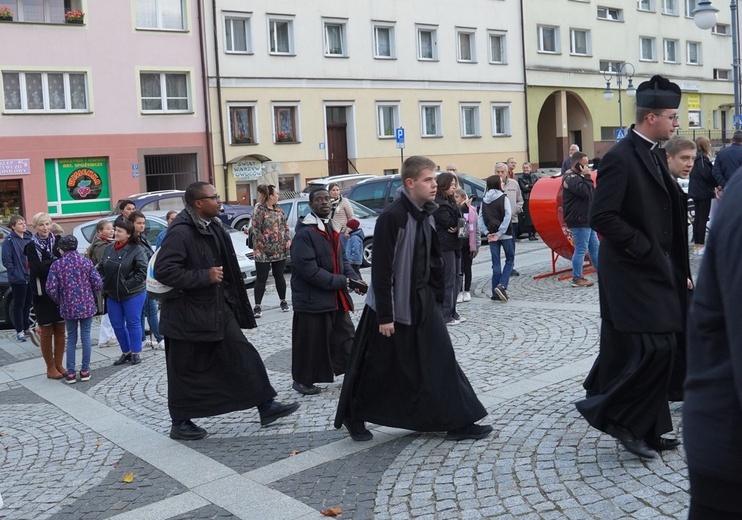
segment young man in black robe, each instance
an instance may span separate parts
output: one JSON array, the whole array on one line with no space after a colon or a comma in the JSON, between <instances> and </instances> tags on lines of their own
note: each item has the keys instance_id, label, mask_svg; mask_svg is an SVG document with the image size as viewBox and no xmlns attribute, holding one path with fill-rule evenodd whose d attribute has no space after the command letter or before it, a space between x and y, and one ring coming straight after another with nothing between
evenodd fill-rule
<instances>
[{"instance_id":1,"label":"young man in black robe","mask_svg":"<svg viewBox=\"0 0 742 520\"><path fill-rule=\"evenodd\" d=\"M217 415L258 406L261 426L293 413L299 407L298 403L284 405L272 399L276 394L269 381L265 367L259 354L242 332L242 328L255 328L256 324L231 240L217 216L220 211L220 199L213 185L203 182L194 182L185 191L186 206L170 225L155 262L154 275L157 280L180 293L162 302L160 329L164 336L168 385L168 405L172 421L170 437L179 440L196 440L206 437L207 431L193 423L190 419Z\"/></svg>"},{"instance_id":2,"label":"young man in black robe","mask_svg":"<svg viewBox=\"0 0 742 520\"><path fill-rule=\"evenodd\" d=\"M684 231L687 223L676 182L669 173L665 151L658 147L658 142L669 140L678 126L678 109L682 92L677 85L659 75L636 88L636 124L631 126L626 137L609 150L600 163L590 214L590 225L600 236L599 292L602 323L598 361L585 384L589 397L576 404L578 410L592 426L617 438L629 452L643 458L656 459L658 451L678 448L680 440L661 437L673 429L667 398L674 357L677 346L676 335L684 330L684 302L679 295L687 289L688 272L687 241Z\"/></svg>"},{"instance_id":3,"label":"young man in black robe","mask_svg":"<svg viewBox=\"0 0 742 520\"><path fill-rule=\"evenodd\" d=\"M443 297L443 264L432 215L437 206L433 201L436 193L435 164L425 157L413 156L404 161L402 171L403 187L400 197L383 211L376 223L371 282L363 315L357 329L350 362L347 368L335 421L336 429L345 425L353 439L359 441L371 440L372 436L363 421L418 431L447 431L447 440L482 439L492 431L492 426L474 424L488 414L455 359L454 351L439 305Z\"/></svg>"},{"instance_id":4,"label":"young man in black robe","mask_svg":"<svg viewBox=\"0 0 742 520\"><path fill-rule=\"evenodd\" d=\"M333 382L333 375L343 375L349 358L354 335L354 328L348 313L353 310L353 303L347 288L350 279L359 280L360 276L352 269L342 250L340 227L330 217L330 195L325 188L315 188L309 194L309 201L312 212L297 224L296 233L291 244L292 272L291 283L294 314L292 328L292 363L293 389L304 395L318 394L321 389L313 384L319 382Z\"/></svg>"}]
</instances>

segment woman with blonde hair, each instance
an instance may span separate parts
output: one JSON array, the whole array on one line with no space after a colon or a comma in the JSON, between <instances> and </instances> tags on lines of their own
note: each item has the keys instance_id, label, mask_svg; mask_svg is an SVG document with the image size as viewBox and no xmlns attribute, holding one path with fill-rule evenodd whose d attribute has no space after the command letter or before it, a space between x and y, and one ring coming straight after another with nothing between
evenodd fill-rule
<instances>
[{"instance_id":1,"label":"woman with blonde hair","mask_svg":"<svg viewBox=\"0 0 742 520\"><path fill-rule=\"evenodd\" d=\"M347 224L348 220L353 219L354 215L352 207L348 199L342 196L340 192L340 188L338 184L333 182L328 185L328 192L330 196L331 210L330 218L336 222L340 227L343 234L348 235Z\"/></svg>"},{"instance_id":2,"label":"woman with blonde hair","mask_svg":"<svg viewBox=\"0 0 742 520\"><path fill-rule=\"evenodd\" d=\"M269 273L271 269L280 301L280 307L283 312L289 312L289 307L286 301L286 285L284 274L287 256L291 242L291 236L287 220L282 210L278 204L279 193L274 185L260 184L257 189L261 202L255 206L250 225L246 232L252 237L252 245L257 274L254 291L255 304L254 315L257 319L262 316L262 302Z\"/></svg>"},{"instance_id":3,"label":"woman with blonde hair","mask_svg":"<svg viewBox=\"0 0 742 520\"><path fill-rule=\"evenodd\" d=\"M711 155L710 142L708 138L701 136L696 139L696 144L698 149L693 168L690 173L688 196L693 199L695 206L695 212L693 222L693 252L697 254L703 254L707 224L711 208L712 201L715 197L715 189L717 184L712 172L713 167L710 159Z\"/></svg>"},{"instance_id":4,"label":"woman with blonde hair","mask_svg":"<svg viewBox=\"0 0 742 520\"><path fill-rule=\"evenodd\" d=\"M59 305L47 294L46 285L51 265L62 255L57 246L58 238L51 231L52 221L49 214L41 212L34 215L30 222L35 231L29 243L25 245L24 252L28 260L30 276L28 281L38 326L38 344L47 367L46 376L51 379L62 379L67 373L62 363L65 351L65 322L60 315ZM31 339L35 341L34 331L31 331Z\"/></svg>"}]
</instances>

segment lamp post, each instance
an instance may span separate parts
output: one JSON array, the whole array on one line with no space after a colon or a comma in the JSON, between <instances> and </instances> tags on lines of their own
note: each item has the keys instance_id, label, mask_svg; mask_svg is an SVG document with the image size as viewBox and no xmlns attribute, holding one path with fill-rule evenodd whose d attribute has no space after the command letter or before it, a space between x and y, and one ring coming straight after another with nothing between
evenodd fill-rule
<instances>
[{"instance_id":1,"label":"lamp post","mask_svg":"<svg viewBox=\"0 0 742 520\"><path fill-rule=\"evenodd\" d=\"M636 95L636 90L633 84L632 78L635 73L635 69L634 65L628 62L622 62L617 70L611 71L611 67L603 73L606 82L606 86L603 95L606 100L611 100L613 97L613 91L611 87L611 78L615 75L617 85L618 95L619 117L619 125L621 130L623 130L622 107L622 78L627 78L626 96L633 97Z\"/></svg>"},{"instance_id":2,"label":"lamp post","mask_svg":"<svg viewBox=\"0 0 742 520\"><path fill-rule=\"evenodd\" d=\"M740 120L740 93L739 84L740 80L739 65L738 34L738 19L737 0L731 0L730 4L731 18L732 46L733 62L732 60L733 74L734 111L733 126L737 131L742 123ZM701 29L706 30L711 29L716 23L718 10L712 6L710 0L700 0L692 13L695 24Z\"/></svg>"}]
</instances>

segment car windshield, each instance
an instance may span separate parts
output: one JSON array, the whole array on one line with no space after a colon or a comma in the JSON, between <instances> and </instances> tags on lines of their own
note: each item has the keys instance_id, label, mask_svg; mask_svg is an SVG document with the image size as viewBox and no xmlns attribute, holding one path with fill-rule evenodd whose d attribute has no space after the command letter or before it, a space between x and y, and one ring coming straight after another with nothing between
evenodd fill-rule
<instances>
[{"instance_id":1,"label":"car windshield","mask_svg":"<svg viewBox=\"0 0 742 520\"><path fill-rule=\"evenodd\" d=\"M353 209L354 216L358 218L366 218L377 215L377 213L363 205L353 200L349 200Z\"/></svg>"}]
</instances>

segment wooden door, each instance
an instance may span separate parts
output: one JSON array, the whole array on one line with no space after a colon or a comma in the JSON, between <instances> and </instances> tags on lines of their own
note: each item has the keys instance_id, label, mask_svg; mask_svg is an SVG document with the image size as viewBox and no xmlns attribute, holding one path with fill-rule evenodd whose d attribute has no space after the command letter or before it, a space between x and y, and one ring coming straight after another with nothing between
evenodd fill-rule
<instances>
[{"instance_id":1,"label":"wooden door","mask_svg":"<svg viewBox=\"0 0 742 520\"><path fill-rule=\"evenodd\" d=\"M328 123L327 129L328 170L329 176L344 174L348 174L348 162L347 139L346 128L348 123Z\"/></svg>"}]
</instances>

